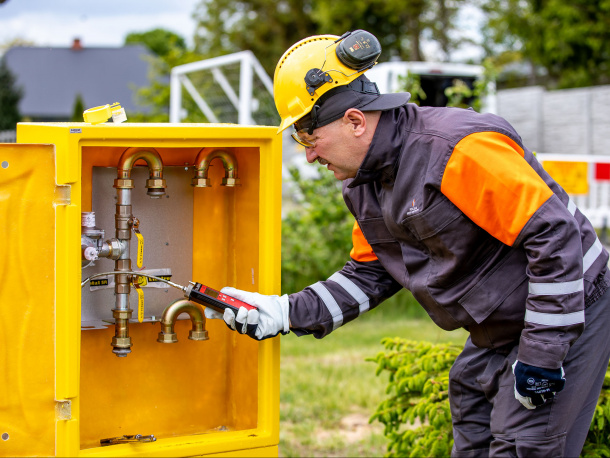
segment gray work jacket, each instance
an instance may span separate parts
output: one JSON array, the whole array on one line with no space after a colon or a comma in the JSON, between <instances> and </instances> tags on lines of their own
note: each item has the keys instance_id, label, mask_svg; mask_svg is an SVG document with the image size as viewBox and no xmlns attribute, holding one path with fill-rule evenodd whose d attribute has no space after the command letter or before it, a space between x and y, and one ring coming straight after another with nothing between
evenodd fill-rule
<instances>
[{"instance_id":1,"label":"gray work jacket","mask_svg":"<svg viewBox=\"0 0 610 458\"><path fill-rule=\"evenodd\" d=\"M431 108L408 104L382 114L369 150L355 178L344 181L343 192L345 202L357 221L355 231L361 230L370 253L366 259L355 255L344 267L329 278L290 296L292 329L299 335L312 334L319 338L377 305L403 287L409 289L437 325L446 330L465 328L470 332L473 343L481 347L494 348L519 344L519 360L527 364L550 368L559 368L570 346L584 330L584 309L602 295L610 283L606 267L609 258L591 225L565 192L545 171L508 122L494 115L454 108Z\"/></svg>"}]
</instances>

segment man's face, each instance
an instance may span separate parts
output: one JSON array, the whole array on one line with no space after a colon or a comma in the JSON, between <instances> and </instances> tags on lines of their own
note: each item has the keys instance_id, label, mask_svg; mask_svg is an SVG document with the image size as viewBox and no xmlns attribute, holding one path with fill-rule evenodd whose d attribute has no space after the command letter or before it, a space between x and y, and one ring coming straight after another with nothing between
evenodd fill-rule
<instances>
[{"instance_id":1,"label":"man's face","mask_svg":"<svg viewBox=\"0 0 610 458\"><path fill-rule=\"evenodd\" d=\"M300 132L299 137L314 145L313 147L306 147L306 158L309 163L313 163L317 161L321 164L326 166L328 170L332 171L337 179L342 180L349 178L354 178L368 150L368 145L364 145L353 133L353 125L344 118L342 118L327 125L315 129L310 136L305 132Z\"/></svg>"}]
</instances>

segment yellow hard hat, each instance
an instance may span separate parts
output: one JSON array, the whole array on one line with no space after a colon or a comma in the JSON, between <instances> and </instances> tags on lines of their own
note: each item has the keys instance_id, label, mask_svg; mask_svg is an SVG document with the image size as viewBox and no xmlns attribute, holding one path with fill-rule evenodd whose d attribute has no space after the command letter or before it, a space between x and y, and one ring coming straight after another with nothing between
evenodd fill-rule
<instances>
[{"instance_id":1,"label":"yellow hard hat","mask_svg":"<svg viewBox=\"0 0 610 458\"><path fill-rule=\"evenodd\" d=\"M276 67L274 77L274 96L276 107L281 118L278 134L309 113L319 98L332 89L349 84L377 63L381 50L379 42L371 33L361 30L345 33L341 37L334 35L318 35L301 40L289 48L280 59Z\"/></svg>"}]
</instances>

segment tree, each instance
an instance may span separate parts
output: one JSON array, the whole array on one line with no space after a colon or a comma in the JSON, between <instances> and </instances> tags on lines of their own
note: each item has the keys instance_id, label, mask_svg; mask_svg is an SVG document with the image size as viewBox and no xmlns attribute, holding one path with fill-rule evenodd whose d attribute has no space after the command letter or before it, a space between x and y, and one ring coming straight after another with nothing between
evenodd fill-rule
<instances>
[{"instance_id":1,"label":"tree","mask_svg":"<svg viewBox=\"0 0 610 458\"><path fill-rule=\"evenodd\" d=\"M482 7L488 18L484 31L486 49L489 53L497 56L507 52L518 52L532 68L532 78L535 83L545 82L548 86L560 88L586 86L610 83L610 77L610 1L603 0L484 0ZM545 69L546 77L542 79L535 72L538 67Z\"/></svg>"},{"instance_id":2,"label":"tree","mask_svg":"<svg viewBox=\"0 0 610 458\"><path fill-rule=\"evenodd\" d=\"M15 130L17 121L18 122L22 119L18 108L18 104L22 97L23 93L21 89L16 87L16 80L14 76L10 71L4 60L0 60L0 130Z\"/></svg>"},{"instance_id":3,"label":"tree","mask_svg":"<svg viewBox=\"0 0 610 458\"><path fill-rule=\"evenodd\" d=\"M15 37L2 42L0 42L0 55L2 55L9 49L15 47L24 47L35 46L35 42L19 37Z\"/></svg>"},{"instance_id":4,"label":"tree","mask_svg":"<svg viewBox=\"0 0 610 458\"><path fill-rule=\"evenodd\" d=\"M133 122L167 122L169 118L169 107L170 95L169 78L172 67L203 59L201 55L187 48L184 38L170 31L162 29L155 29L147 32L129 33L125 40L125 44L134 44L139 43L144 45L154 54L151 58L150 86L138 89L136 96L142 105L150 107L149 114L134 114L129 116L129 120ZM200 117L185 120L191 122L206 121ZM192 107L188 110L191 114L200 112ZM193 103L191 99L186 99L185 104Z\"/></svg>"},{"instance_id":5,"label":"tree","mask_svg":"<svg viewBox=\"0 0 610 458\"><path fill-rule=\"evenodd\" d=\"M73 109L73 113L70 120L72 122L83 122L83 113L85 110L84 106L84 102L80 93L76 96Z\"/></svg>"},{"instance_id":6,"label":"tree","mask_svg":"<svg viewBox=\"0 0 610 458\"><path fill-rule=\"evenodd\" d=\"M312 15L314 0L281 0L277 2L269 0L202 0L193 14L198 22L195 38L196 49L206 56L213 57L248 49L252 50L268 73L273 74L276 62L286 49L295 42L313 33L317 28Z\"/></svg>"},{"instance_id":7,"label":"tree","mask_svg":"<svg viewBox=\"0 0 610 458\"><path fill-rule=\"evenodd\" d=\"M151 52L160 57L163 58L177 51L185 52L187 47L184 38L171 31L159 28L158 28L144 32L133 32L128 34L125 39L125 44L144 44Z\"/></svg>"},{"instance_id":8,"label":"tree","mask_svg":"<svg viewBox=\"0 0 610 458\"><path fill-rule=\"evenodd\" d=\"M332 2L317 0L246 0L237 1L227 0L202 0L195 13L198 23L195 41L198 50L204 55L215 56L248 49L252 50L268 73L273 74L276 63L285 50L294 43L308 36L325 33L339 34L347 30L364 29L376 35L384 50L380 59L385 60L395 57L405 60L426 60L421 48L421 41L427 36L438 41L442 50L448 55L461 42L451 36L456 28L454 22L458 7L468 0L366 0L356 2L340 0Z\"/></svg>"}]
</instances>

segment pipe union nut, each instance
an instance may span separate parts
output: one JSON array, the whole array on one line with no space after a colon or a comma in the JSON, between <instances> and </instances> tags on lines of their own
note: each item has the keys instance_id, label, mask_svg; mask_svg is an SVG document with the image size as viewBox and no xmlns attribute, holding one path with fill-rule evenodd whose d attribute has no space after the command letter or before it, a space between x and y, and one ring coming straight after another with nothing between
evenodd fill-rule
<instances>
[{"instance_id":1,"label":"pipe union nut","mask_svg":"<svg viewBox=\"0 0 610 458\"><path fill-rule=\"evenodd\" d=\"M130 309L125 310L121 310L113 309L113 318L118 319L130 320L133 311Z\"/></svg>"},{"instance_id":2,"label":"pipe union nut","mask_svg":"<svg viewBox=\"0 0 610 458\"><path fill-rule=\"evenodd\" d=\"M210 178L197 178L197 177L192 179L192 186L197 187L211 187L211 183L209 179Z\"/></svg>"},{"instance_id":3,"label":"pipe union nut","mask_svg":"<svg viewBox=\"0 0 610 458\"><path fill-rule=\"evenodd\" d=\"M189 335L188 339L196 341L200 341L209 340L208 334L207 330L196 331L192 330L190 332L189 330Z\"/></svg>"},{"instance_id":4,"label":"pipe union nut","mask_svg":"<svg viewBox=\"0 0 610 458\"><path fill-rule=\"evenodd\" d=\"M166 180L162 178L150 178L146 180L146 184L145 187L150 188L166 188Z\"/></svg>"},{"instance_id":5,"label":"pipe union nut","mask_svg":"<svg viewBox=\"0 0 610 458\"><path fill-rule=\"evenodd\" d=\"M132 346L131 337L116 337L116 336L112 338L111 346L118 348L129 348Z\"/></svg>"},{"instance_id":6,"label":"pipe union nut","mask_svg":"<svg viewBox=\"0 0 610 458\"><path fill-rule=\"evenodd\" d=\"M176 333L169 333L159 332L157 342L164 343L174 343L178 342L177 336Z\"/></svg>"},{"instance_id":7,"label":"pipe union nut","mask_svg":"<svg viewBox=\"0 0 610 458\"><path fill-rule=\"evenodd\" d=\"M223 178L222 181L221 186L233 187L240 186L241 186L240 179L238 178Z\"/></svg>"},{"instance_id":8,"label":"pipe union nut","mask_svg":"<svg viewBox=\"0 0 610 458\"><path fill-rule=\"evenodd\" d=\"M115 178L113 187L116 188L125 189L129 189L134 188L134 183L133 179L127 178L128 179L122 178Z\"/></svg>"}]
</instances>

